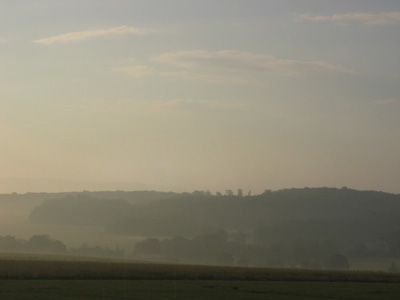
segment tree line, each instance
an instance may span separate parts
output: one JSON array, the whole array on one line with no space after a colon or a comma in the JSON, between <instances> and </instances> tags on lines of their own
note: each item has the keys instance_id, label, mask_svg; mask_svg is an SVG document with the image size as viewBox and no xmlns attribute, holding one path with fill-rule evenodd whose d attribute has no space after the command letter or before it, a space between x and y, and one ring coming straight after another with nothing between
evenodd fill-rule
<instances>
[{"instance_id":1,"label":"tree line","mask_svg":"<svg viewBox=\"0 0 400 300\"><path fill-rule=\"evenodd\" d=\"M0 252L13 253L32 253L55 254L61 254L76 255L100 257L109 257L120 258L124 256L124 250L119 248L111 249L107 247L93 246L89 246L85 244L79 247L74 247L68 248L62 241L54 239L47 235L33 235L27 240L23 239L19 239L13 236L7 235L9 236L0 236Z\"/></svg>"}]
</instances>

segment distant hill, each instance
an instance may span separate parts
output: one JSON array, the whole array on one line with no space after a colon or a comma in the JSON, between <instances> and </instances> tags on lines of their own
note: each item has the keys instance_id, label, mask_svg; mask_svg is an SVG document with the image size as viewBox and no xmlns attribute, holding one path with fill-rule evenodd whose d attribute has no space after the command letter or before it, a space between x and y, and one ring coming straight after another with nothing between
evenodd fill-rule
<instances>
[{"instance_id":1,"label":"distant hill","mask_svg":"<svg viewBox=\"0 0 400 300\"><path fill-rule=\"evenodd\" d=\"M42 204L45 200L53 200L71 197L86 197L113 200L125 200L130 203L144 203L168 198L179 194L171 192L143 191L96 191L94 192L85 191L81 192L72 192L50 193L28 193L20 194L16 193L8 194L0 194L0 209L2 214L13 213L18 212L26 214L26 216L37 206Z\"/></svg>"},{"instance_id":2,"label":"distant hill","mask_svg":"<svg viewBox=\"0 0 400 300\"><path fill-rule=\"evenodd\" d=\"M250 196L222 195L216 196L206 192L182 193L142 192L111 192L75 193L52 199L48 199L34 209L30 215L30 222L49 224L104 225L111 232L138 235L168 236L180 234L185 235L193 235L210 228L218 226L233 231L248 231L258 227L270 232L271 237L277 237L282 234L317 236L336 236L340 232L345 237L352 238L356 236L375 235L391 231L400 230L400 195L371 191L361 191L345 188L305 188L301 189L287 189L276 191L266 191L259 195Z\"/></svg>"},{"instance_id":3,"label":"distant hill","mask_svg":"<svg viewBox=\"0 0 400 300\"><path fill-rule=\"evenodd\" d=\"M146 202L168 198L169 198L175 195L180 195L177 193L169 192L147 191L84 191L80 192L71 192L49 193L28 193L20 194L16 193L8 194L0 194L0 205L5 206L9 206L11 207L19 203L23 203L25 205L34 203L35 205L44 201L48 199L56 199L65 197L70 196L79 196L83 195L94 198L126 200L131 203L137 203Z\"/></svg>"}]
</instances>

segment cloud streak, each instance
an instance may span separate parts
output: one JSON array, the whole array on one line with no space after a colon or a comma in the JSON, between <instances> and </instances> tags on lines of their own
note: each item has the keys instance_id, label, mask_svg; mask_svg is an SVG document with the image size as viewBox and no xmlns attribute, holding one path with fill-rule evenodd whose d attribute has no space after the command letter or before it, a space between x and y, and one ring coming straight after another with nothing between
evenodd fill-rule
<instances>
[{"instance_id":1,"label":"cloud streak","mask_svg":"<svg viewBox=\"0 0 400 300\"><path fill-rule=\"evenodd\" d=\"M62 44L75 42L82 41L95 38L104 37L124 35L147 35L157 33L157 31L152 29L141 28L125 26L121 26L119 27L102 30L91 30L75 32L67 33L51 37L39 39L34 41L36 43L45 45Z\"/></svg>"},{"instance_id":2,"label":"cloud streak","mask_svg":"<svg viewBox=\"0 0 400 300\"><path fill-rule=\"evenodd\" d=\"M115 71L120 72L135 78L158 77L170 78L174 79L183 80L194 80L211 82L216 83L232 83L243 84L250 83L250 81L245 79L236 77L236 78L221 75L200 73L195 71L187 70L167 71L163 69L160 69L150 65L132 65L130 66L120 67L112 69Z\"/></svg>"},{"instance_id":3,"label":"cloud streak","mask_svg":"<svg viewBox=\"0 0 400 300\"><path fill-rule=\"evenodd\" d=\"M90 101L80 101L72 106L74 110L84 111L90 113L95 110L101 113L122 113L120 114L128 113L129 115L133 113L148 114L177 114L210 113L229 113L242 112L249 108L247 104L241 102L221 100L222 101L210 100L176 99L168 100L154 100L148 101L137 99L119 99L121 100L106 101L93 103Z\"/></svg>"},{"instance_id":4,"label":"cloud streak","mask_svg":"<svg viewBox=\"0 0 400 300\"><path fill-rule=\"evenodd\" d=\"M124 73L136 78L140 78L144 77L162 75L162 72L156 69L155 67L147 65L131 65L133 66L129 66L116 68L113 70Z\"/></svg>"},{"instance_id":5,"label":"cloud streak","mask_svg":"<svg viewBox=\"0 0 400 300\"><path fill-rule=\"evenodd\" d=\"M398 103L400 103L400 100L398 99L393 98L389 99L380 99L375 101L375 104L382 105L388 105Z\"/></svg>"},{"instance_id":6,"label":"cloud streak","mask_svg":"<svg viewBox=\"0 0 400 300\"><path fill-rule=\"evenodd\" d=\"M192 112L226 112L241 111L244 109L244 105L240 103L235 103L215 101L205 100L178 99L177 99L173 100L167 101L166 102L158 101L152 101L151 106L152 110L157 112L164 111L169 111Z\"/></svg>"},{"instance_id":7,"label":"cloud streak","mask_svg":"<svg viewBox=\"0 0 400 300\"><path fill-rule=\"evenodd\" d=\"M305 61L279 58L266 54L256 54L231 50L215 51L194 50L192 51L182 51L165 53L152 58L145 64L130 65L113 69L116 71L127 74L135 78L152 77L166 77L184 80L197 80L218 83L255 84L262 82L262 77L266 76L291 77L304 76L320 74L356 74L357 72L339 65L334 65L324 61Z\"/></svg>"},{"instance_id":8,"label":"cloud streak","mask_svg":"<svg viewBox=\"0 0 400 300\"><path fill-rule=\"evenodd\" d=\"M400 12L376 13L362 13L358 12L356 13L339 14L331 15L308 15L304 14L297 17L297 21L325 22L335 22L340 23L353 22L357 22L361 23L365 25L371 25L380 26L390 24L400 23Z\"/></svg>"},{"instance_id":9,"label":"cloud streak","mask_svg":"<svg viewBox=\"0 0 400 300\"><path fill-rule=\"evenodd\" d=\"M229 50L219 51L215 52L199 50L193 51L185 51L166 53L152 59L155 62L167 64L185 69L200 70L207 70L227 72L235 72L258 73L283 75L290 76L307 73L355 73L355 71L339 66L334 65L324 61L304 61L278 58L271 55L263 54L258 54Z\"/></svg>"}]
</instances>

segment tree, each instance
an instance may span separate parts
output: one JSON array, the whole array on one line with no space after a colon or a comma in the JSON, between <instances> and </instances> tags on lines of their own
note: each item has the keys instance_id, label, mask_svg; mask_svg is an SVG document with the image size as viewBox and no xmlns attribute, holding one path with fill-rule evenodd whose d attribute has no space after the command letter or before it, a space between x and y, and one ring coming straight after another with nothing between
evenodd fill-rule
<instances>
[{"instance_id":1,"label":"tree","mask_svg":"<svg viewBox=\"0 0 400 300\"><path fill-rule=\"evenodd\" d=\"M387 271L393 273L399 273L400 271L399 267L398 267L393 261Z\"/></svg>"},{"instance_id":2,"label":"tree","mask_svg":"<svg viewBox=\"0 0 400 300\"><path fill-rule=\"evenodd\" d=\"M33 235L29 240L27 244L29 250L35 252L56 253L62 253L66 252L66 246L61 241L50 238L48 235Z\"/></svg>"},{"instance_id":3,"label":"tree","mask_svg":"<svg viewBox=\"0 0 400 300\"><path fill-rule=\"evenodd\" d=\"M349 268L349 263L347 257L341 254L335 254L324 259L323 264L325 268L325 269L338 270L348 270Z\"/></svg>"},{"instance_id":4,"label":"tree","mask_svg":"<svg viewBox=\"0 0 400 300\"><path fill-rule=\"evenodd\" d=\"M26 241L17 239L13 236L6 236L4 237L0 236L0 251L9 252L18 252L23 251L26 243Z\"/></svg>"},{"instance_id":5,"label":"tree","mask_svg":"<svg viewBox=\"0 0 400 300\"><path fill-rule=\"evenodd\" d=\"M240 187L237 192L237 196L239 197L243 197L243 191Z\"/></svg>"},{"instance_id":6,"label":"tree","mask_svg":"<svg viewBox=\"0 0 400 300\"><path fill-rule=\"evenodd\" d=\"M175 259L179 260L192 257L194 255L193 246L193 241L190 240L180 236L176 236L171 239L166 239L162 241L162 248L166 255Z\"/></svg>"},{"instance_id":7,"label":"tree","mask_svg":"<svg viewBox=\"0 0 400 300\"><path fill-rule=\"evenodd\" d=\"M229 189L226 190L226 195L229 196L233 196L233 191Z\"/></svg>"},{"instance_id":8,"label":"tree","mask_svg":"<svg viewBox=\"0 0 400 300\"><path fill-rule=\"evenodd\" d=\"M145 254L158 255L162 254L162 250L160 242L157 238L148 238L139 243L136 244L134 251L135 254Z\"/></svg>"}]
</instances>

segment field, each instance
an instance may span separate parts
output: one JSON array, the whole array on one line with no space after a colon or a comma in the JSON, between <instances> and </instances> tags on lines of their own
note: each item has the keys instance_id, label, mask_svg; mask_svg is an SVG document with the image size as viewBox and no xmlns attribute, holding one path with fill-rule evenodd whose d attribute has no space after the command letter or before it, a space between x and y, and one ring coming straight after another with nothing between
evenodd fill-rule
<instances>
[{"instance_id":1,"label":"field","mask_svg":"<svg viewBox=\"0 0 400 300\"><path fill-rule=\"evenodd\" d=\"M379 272L307 271L302 270L200 266L172 264L156 264L117 260L87 259L82 257L60 256L16 255L4 254L0 256L0 299L86 299L211 299L301 299L398 299L400 295L400 275Z\"/></svg>"},{"instance_id":2,"label":"field","mask_svg":"<svg viewBox=\"0 0 400 300\"><path fill-rule=\"evenodd\" d=\"M122 299L156 300L161 299L203 300L224 299L275 299L279 300L300 299L365 299L398 300L400 293L400 285L391 283L354 283L323 282L239 281L171 280L50 280L0 280L0 299L56 300L60 299L88 300L95 299L109 300Z\"/></svg>"}]
</instances>

